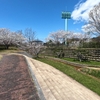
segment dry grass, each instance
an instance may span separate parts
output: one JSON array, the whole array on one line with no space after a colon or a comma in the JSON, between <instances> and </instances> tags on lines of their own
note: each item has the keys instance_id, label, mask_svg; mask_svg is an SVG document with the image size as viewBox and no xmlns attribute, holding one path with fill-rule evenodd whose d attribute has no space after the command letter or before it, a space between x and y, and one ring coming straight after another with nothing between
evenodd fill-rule
<instances>
[{"instance_id":1,"label":"dry grass","mask_svg":"<svg viewBox=\"0 0 100 100\"><path fill-rule=\"evenodd\" d=\"M21 50L0 50L0 61L2 59L3 55L7 55L11 53L14 53L21 52Z\"/></svg>"},{"instance_id":2,"label":"dry grass","mask_svg":"<svg viewBox=\"0 0 100 100\"><path fill-rule=\"evenodd\" d=\"M0 55L6 54L13 53L21 52L21 50L1 50L0 53Z\"/></svg>"}]
</instances>

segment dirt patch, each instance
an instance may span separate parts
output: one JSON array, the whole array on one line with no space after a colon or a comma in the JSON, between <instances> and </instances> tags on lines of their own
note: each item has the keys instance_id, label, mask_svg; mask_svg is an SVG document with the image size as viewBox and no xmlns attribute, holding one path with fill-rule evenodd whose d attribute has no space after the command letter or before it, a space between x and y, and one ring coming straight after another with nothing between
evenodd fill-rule
<instances>
[{"instance_id":1,"label":"dirt patch","mask_svg":"<svg viewBox=\"0 0 100 100\"><path fill-rule=\"evenodd\" d=\"M39 97L35 86L29 74L27 64L24 57L23 56L13 55L6 55L1 59L0 64L0 100L39 100Z\"/></svg>"}]
</instances>

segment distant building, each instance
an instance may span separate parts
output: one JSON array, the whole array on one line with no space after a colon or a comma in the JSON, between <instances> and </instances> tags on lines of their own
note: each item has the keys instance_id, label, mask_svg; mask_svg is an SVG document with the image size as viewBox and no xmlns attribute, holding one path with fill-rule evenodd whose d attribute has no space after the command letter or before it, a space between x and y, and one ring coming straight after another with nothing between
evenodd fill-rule
<instances>
[{"instance_id":1,"label":"distant building","mask_svg":"<svg viewBox=\"0 0 100 100\"><path fill-rule=\"evenodd\" d=\"M43 41L37 39L37 40L32 41L32 44L39 45L43 45Z\"/></svg>"}]
</instances>

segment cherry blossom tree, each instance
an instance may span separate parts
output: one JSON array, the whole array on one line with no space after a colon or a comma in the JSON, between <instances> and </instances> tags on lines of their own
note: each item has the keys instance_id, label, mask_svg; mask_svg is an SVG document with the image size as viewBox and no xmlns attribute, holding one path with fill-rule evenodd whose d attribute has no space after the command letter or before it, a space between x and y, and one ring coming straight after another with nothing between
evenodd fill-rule
<instances>
[{"instance_id":1,"label":"cherry blossom tree","mask_svg":"<svg viewBox=\"0 0 100 100\"><path fill-rule=\"evenodd\" d=\"M6 49L10 48L8 47L12 45L17 45L21 44L24 40L25 39L23 35L20 33L15 32L11 32L10 30L5 28L1 28L0 31L0 44L5 45Z\"/></svg>"},{"instance_id":2,"label":"cherry blossom tree","mask_svg":"<svg viewBox=\"0 0 100 100\"><path fill-rule=\"evenodd\" d=\"M26 38L26 48L30 54L31 54L35 57L39 57L38 56L41 51L41 50L43 47L42 43L39 43L43 41L36 40L35 36L35 32L30 28L26 28L24 33Z\"/></svg>"},{"instance_id":3,"label":"cherry blossom tree","mask_svg":"<svg viewBox=\"0 0 100 100\"><path fill-rule=\"evenodd\" d=\"M69 30L68 32L61 30L58 31L50 33L48 37L46 39L47 41L51 41L56 44L61 43L63 43L65 40L67 38L72 34Z\"/></svg>"},{"instance_id":4,"label":"cherry blossom tree","mask_svg":"<svg viewBox=\"0 0 100 100\"><path fill-rule=\"evenodd\" d=\"M67 44L67 46L72 46L70 47L75 46L79 46L80 43L88 40L90 39L90 34L84 33L85 34L81 33L74 32L68 31L68 32L61 30L59 31L58 31L50 33L47 39L47 41L51 41L56 44L58 43L62 43L66 41L69 42ZM66 39L67 39L68 40L66 40ZM84 40L85 41L83 41L83 40Z\"/></svg>"}]
</instances>

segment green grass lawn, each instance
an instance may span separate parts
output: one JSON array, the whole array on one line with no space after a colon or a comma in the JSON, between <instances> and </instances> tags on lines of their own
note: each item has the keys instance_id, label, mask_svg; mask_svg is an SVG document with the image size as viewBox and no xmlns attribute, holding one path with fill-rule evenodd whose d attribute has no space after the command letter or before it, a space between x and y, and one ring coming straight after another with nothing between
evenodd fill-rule
<instances>
[{"instance_id":1,"label":"green grass lawn","mask_svg":"<svg viewBox=\"0 0 100 100\"><path fill-rule=\"evenodd\" d=\"M94 61L83 61L81 62L77 60L75 60L72 58L62 58L62 59L73 62L83 64L87 64L89 66L95 66L99 67L100 66L100 62Z\"/></svg>"},{"instance_id":2,"label":"green grass lawn","mask_svg":"<svg viewBox=\"0 0 100 100\"><path fill-rule=\"evenodd\" d=\"M81 68L80 70L85 73L89 75L94 76L96 78L100 79L100 69L96 69L88 68Z\"/></svg>"},{"instance_id":3,"label":"green grass lawn","mask_svg":"<svg viewBox=\"0 0 100 100\"><path fill-rule=\"evenodd\" d=\"M99 95L100 95L100 80L98 80L89 76L90 75L84 74L81 72L75 69L77 68L70 66L63 63L48 59L49 58L39 58L36 60L39 60L50 65L51 65L57 69L61 71L67 75L71 77L77 81L85 86Z\"/></svg>"}]
</instances>

